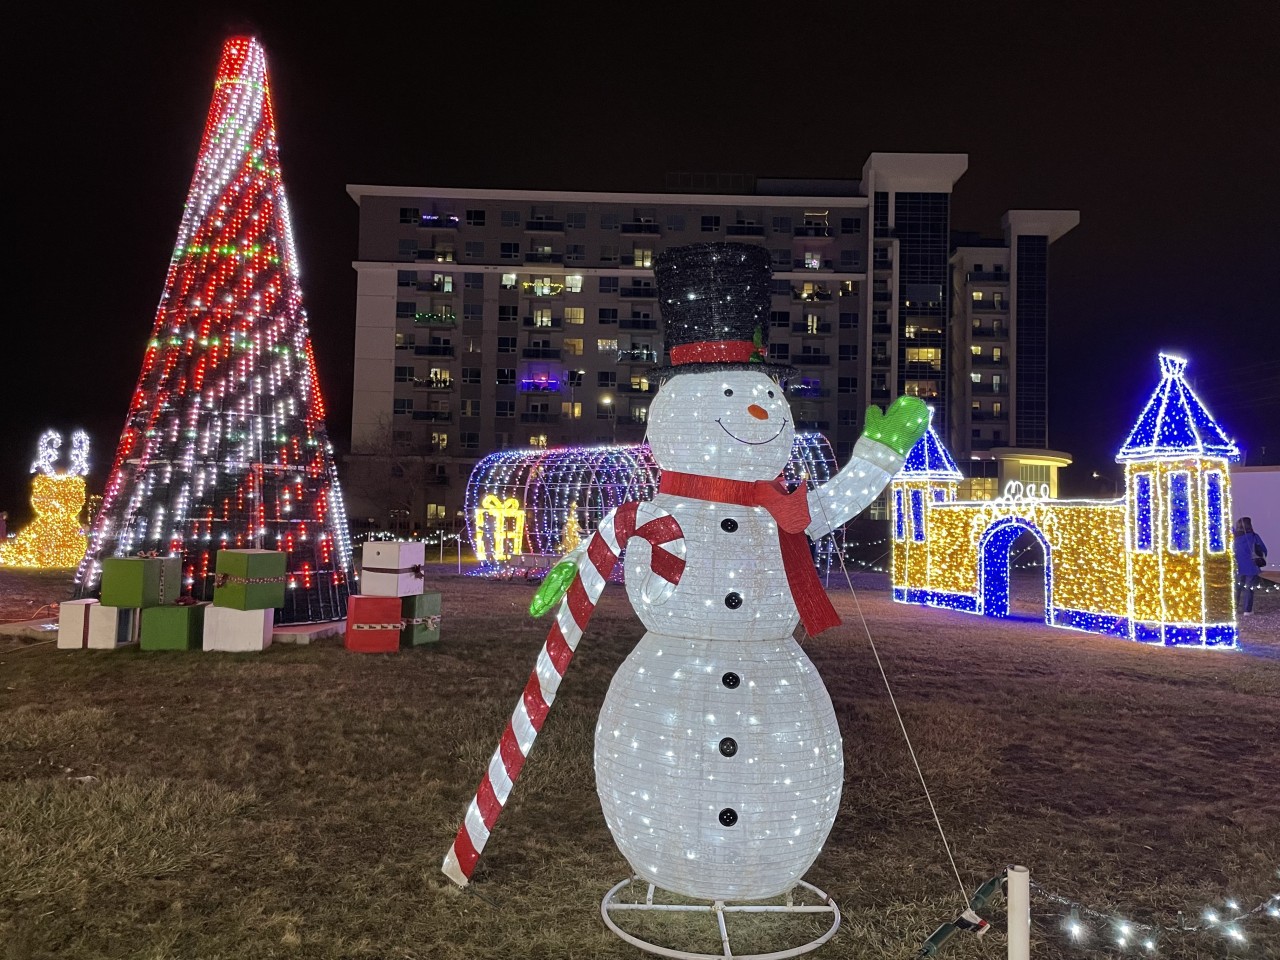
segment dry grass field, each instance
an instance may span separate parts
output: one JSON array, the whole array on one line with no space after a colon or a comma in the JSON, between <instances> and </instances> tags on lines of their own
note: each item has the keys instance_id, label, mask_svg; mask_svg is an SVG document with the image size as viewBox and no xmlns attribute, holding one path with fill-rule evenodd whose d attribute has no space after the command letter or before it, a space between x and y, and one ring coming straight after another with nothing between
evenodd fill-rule
<instances>
[{"instance_id":1,"label":"dry grass field","mask_svg":"<svg viewBox=\"0 0 1280 960\"><path fill-rule=\"evenodd\" d=\"M606 932L598 914L600 896L628 870L609 837L594 792L591 755L594 720L610 677L642 632L619 587L609 586L481 864L472 895L452 887L438 867L544 638L547 624L527 616L531 587L455 576L447 565L430 576L444 595L444 639L434 647L392 655L355 655L331 639L308 647L275 646L262 655L58 651L51 645L0 637L0 958L397 958L635 958L643 955ZM1008 863L1025 863L1043 887L1093 907L1169 927L1231 897L1247 908L1280 888L1280 594L1267 594L1244 626L1243 652L1164 649L1046 628L1033 619L1034 578L1022 585L1026 616L1001 622L892 604L882 574L855 577L860 601L970 891ZM960 900L848 588L830 591L846 624L803 644L828 684L844 729L847 776L840 819L808 879L835 896L845 924L817 958L908 958ZM1157 955L1175 960L1231 956L1280 957L1280 922L1263 918L1247 924L1247 947L1217 933L1161 935ZM0 617L15 618L70 594L62 578L0 574ZM1052 903L1034 896L1033 958L1108 956L1095 932L1084 950L1069 943ZM982 940L960 934L941 954L956 959L1005 956L998 929ZM739 923L741 951L779 949L768 920L745 918ZM716 949L709 925L683 941L687 949ZM671 925L649 921L636 928L664 937ZM998 897L986 915L1002 924L1004 904Z\"/></svg>"}]
</instances>

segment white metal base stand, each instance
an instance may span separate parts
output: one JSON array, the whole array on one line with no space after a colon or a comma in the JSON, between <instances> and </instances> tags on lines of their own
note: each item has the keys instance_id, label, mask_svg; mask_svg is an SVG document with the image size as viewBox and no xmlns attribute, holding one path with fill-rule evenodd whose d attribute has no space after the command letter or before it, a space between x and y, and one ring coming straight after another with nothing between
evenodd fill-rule
<instances>
[{"instance_id":1,"label":"white metal base stand","mask_svg":"<svg viewBox=\"0 0 1280 960\"><path fill-rule=\"evenodd\" d=\"M622 940L650 953L679 960L784 960L812 951L830 939L839 928L841 917L838 907L830 896L814 886L799 880L796 887L802 887L816 895L823 903L810 905L795 904L790 890L785 896L785 904L742 903L733 905L719 899L709 904L663 904L654 902L655 886L648 883L644 902L620 902L614 899L622 889L632 884L645 882L638 875L618 883L606 893L601 904L602 919L607 927ZM813 914L830 913L832 917L831 927L818 938L800 946L780 951L745 955L733 953L725 917L727 913ZM653 944L623 930L613 920L611 913L625 911L711 913L716 918L723 951L716 954L688 952Z\"/></svg>"}]
</instances>

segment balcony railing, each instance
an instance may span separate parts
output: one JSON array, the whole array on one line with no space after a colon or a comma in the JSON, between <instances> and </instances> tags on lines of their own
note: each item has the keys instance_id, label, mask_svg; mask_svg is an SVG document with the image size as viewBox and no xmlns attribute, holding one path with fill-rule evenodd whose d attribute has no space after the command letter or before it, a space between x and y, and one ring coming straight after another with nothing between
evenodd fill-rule
<instances>
[{"instance_id":1,"label":"balcony railing","mask_svg":"<svg viewBox=\"0 0 1280 960\"><path fill-rule=\"evenodd\" d=\"M826 302L832 300L832 292L825 290L813 290L806 292L801 288L791 287L793 301L802 302Z\"/></svg>"},{"instance_id":2,"label":"balcony railing","mask_svg":"<svg viewBox=\"0 0 1280 960\"><path fill-rule=\"evenodd\" d=\"M967 280L973 282L996 282L1007 283L1010 279L1009 273L1002 271L971 271L966 274Z\"/></svg>"},{"instance_id":3,"label":"balcony railing","mask_svg":"<svg viewBox=\"0 0 1280 960\"><path fill-rule=\"evenodd\" d=\"M871 329L873 335L889 335L892 331L892 325L889 323L873 323Z\"/></svg>"},{"instance_id":4,"label":"balcony railing","mask_svg":"<svg viewBox=\"0 0 1280 960\"><path fill-rule=\"evenodd\" d=\"M650 299L658 297L656 287L651 284L635 284L630 286L622 287L619 291L620 296L624 298L634 298Z\"/></svg>"},{"instance_id":5,"label":"balcony railing","mask_svg":"<svg viewBox=\"0 0 1280 960\"><path fill-rule=\"evenodd\" d=\"M444 313L424 312L414 314L414 322L418 325L443 326L451 327L456 325L457 319L456 315L451 313Z\"/></svg>"},{"instance_id":6,"label":"balcony railing","mask_svg":"<svg viewBox=\"0 0 1280 960\"><path fill-rule=\"evenodd\" d=\"M811 325L805 322L801 321L791 323L791 333L811 335L825 335L832 333L832 325L828 322L819 323Z\"/></svg>"},{"instance_id":7,"label":"balcony railing","mask_svg":"<svg viewBox=\"0 0 1280 960\"><path fill-rule=\"evenodd\" d=\"M726 226L725 230L726 236L764 236L764 226L755 224L731 224Z\"/></svg>"},{"instance_id":8,"label":"balcony railing","mask_svg":"<svg viewBox=\"0 0 1280 960\"><path fill-rule=\"evenodd\" d=\"M801 384L796 384L789 387L787 392L790 396L801 399L818 399L826 397L830 395L830 391L817 385Z\"/></svg>"},{"instance_id":9,"label":"balcony railing","mask_svg":"<svg viewBox=\"0 0 1280 960\"><path fill-rule=\"evenodd\" d=\"M565 229L565 222L562 220L542 219L526 220L525 227L526 232L550 232L563 233Z\"/></svg>"},{"instance_id":10,"label":"balcony railing","mask_svg":"<svg viewBox=\"0 0 1280 960\"><path fill-rule=\"evenodd\" d=\"M432 410L420 411L416 410L412 412L414 421L422 421L438 423L451 422L453 417L452 411L444 410Z\"/></svg>"},{"instance_id":11,"label":"balcony railing","mask_svg":"<svg viewBox=\"0 0 1280 960\"><path fill-rule=\"evenodd\" d=\"M656 235L660 234L660 227L656 222L644 221L633 221L621 223L621 234L646 235Z\"/></svg>"},{"instance_id":12,"label":"balcony railing","mask_svg":"<svg viewBox=\"0 0 1280 960\"><path fill-rule=\"evenodd\" d=\"M656 318L648 317L619 317L618 322L619 330L641 330L652 331L657 329L657 322Z\"/></svg>"},{"instance_id":13,"label":"balcony railing","mask_svg":"<svg viewBox=\"0 0 1280 960\"><path fill-rule=\"evenodd\" d=\"M522 327L552 330L558 330L562 329L562 318L558 317L546 318L536 318L532 316L526 316L522 318Z\"/></svg>"},{"instance_id":14,"label":"balcony railing","mask_svg":"<svg viewBox=\"0 0 1280 960\"><path fill-rule=\"evenodd\" d=\"M539 412L522 412L519 420L523 423L556 423L560 421L560 413Z\"/></svg>"},{"instance_id":15,"label":"balcony railing","mask_svg":"<svg viewBox=\"0 0 1280 960\"><path fill-rule=\"evenodd\" d=\"M976 312L1007 312L1008 308L1008 302L1003 300L998 301L992 300L974 300L972 303L972 309Z\"/></svg>"},{"instance_id":16,"label":"balcony railing","mask_svg":"<svg viewBox=\"0 0 1280 960\"><path fill-rule=\"evenodd\" d=\"M989 355L971 355L971 365L975 367L994 368L1008 368L1008 358L1003 356L997 358Z\"/></svg>"},{"instance_id":17,"label":"balcony railing","mask_svg":"<svg viewBox=\"0 0 1280 960\"><path fill-rule=\"evenodd\" d=\"M896 232L894 228L885 226L879 226L874 228L873 236L877 239L890 239L896 237Z\"/></svg>"},{"instance_id":18,"label":"balcony railing","mask_svg":"<svg viewBox=\"0 0 1280 960\"><path fill-rule=\"evenodd\" d=\"M975 325L972 329L973 336L981 338L1004 338L1008 336L1006 328L1002 325L996 325Z\"/></svg>"},{"instance_id":19,"label":"balcony railing","mask_svg":"<svg viewBox=\"0 0 1280 960\"><path fill-rule=\"evenodd\" d=\"M830 429L830 421L826 420L816 420L798 419L794 422L796 430L811 431L818 431Z\"/></svg>"},{"instance_id":20,"label":"balcony railing","mask_svg":"<svg viewBox=\"0 0 1280 960\"><path fill-rule=\"evenodd\" d=\"M415 346L414 350L416 355L423 356L430 356L451 357L455 356L455 349L453 345L447 344L430 344L422 345L420 344Z\"/></svg>"},{"instance_id":21,"label":"balcony railing","mask_svg":"<svg viewBox=\"0 0 1280 960\"><path fill-rule=\"evenodd\" d=\"M888 260L877 259L873 261L873 269L879 271L891 271L893 268L893 261Z\"/></svg>"},{"instance_id":22,"label":"balcony railing","mask_svg":"<svg viewBox=\"0 0 1280 960\"><path fill-rule=\"evenodd\" d=\"M455 254L454 250L436 249L429 249L419 248L416 252L416 259L420 261L426 260L444 263L453 263Z\"/></svg>"},{"instance_id":23,"label":"balcony railing","mask_svg":"<svg viewBox=\"0 0 1280 960\"><path fill-rule=\"evenodd\" d=\"M562 359L563 350L558 348L538 347L527 347L522 349L521 354L523 359L552 359L557 360Z\"/></svg>"},{"instance_id":24,"label":"balcony railing","mask_svg":"<svg viewBox=\"0 0 1280 960\"><path fill-rule=\"evenodd\" d=\"M640 394L653 394L657 392L657 383L652 383L645 385L637 385L625 382L617 385L616 389L619 393Z\"/></svg>"},{"instance_id":25,"label":"balcony railing","mask_svg":"<svg viewBox=\"0 0 1280 960\"><path fill-rule=\"evenodd\" d=\"M970 417L972 421L979 422L996 421L1003 422L1008 420L1008 415L1005 411L998 414L987 411L972 411Z\"/></svg>"},{"instance_id":26,"label":"balcony railing","mask_svg":"<svg viewBox=\"0 0 1280 960\"><path fill-rule=\"evenodd\" d=\"M823 271L833 271L833 261L829 259L813 260L808 260L802 259L793 259L792 265L794 270Z\"/></svg>"},{"instance_id":27,"label":"balcony railing","mask_svg":"<svg viewBox=\"0 0 1280 960\"><path fill-rule=\"evenodd\" d=\"M801 365L830 365L831 361L830 355L821 353L810 353L802 352L791 357L792 362Z\"/></svg>"},{"instance_id":28,"label":"balcony railing","mask_svg":"<svg viewBox=\"0 0 1280 960\"><path fill-rule=\"evenodd\" d=\"M793 233L793 237L810 238L829 238L833 236L833 232L831 226L810 225L794 226Z\"/></svg>"},{"instance_id":29,"label":"balcony railing","mask_svg":"<svg viewBox=\"0 0 1280 960\"><path fill-rule=\"evenodd\" d=\"M416 285L417 292L453 293L453 289L452 284L446 284L442 281L428 282L419 281Z\"/></svg>"},{"instance_id":30,"label":"balcony railing","mask_svg":"<svg viewBox=\"0 0 1280 960\"><path fill-rule=\"evenodd\" d=\"M547 264L559 264L564 262L564 254L552 252L539 252L531 251L526 253L524 258L526 263Z\"/></svg>"},{"instance_id":31,"label":"balcony railing","mask_svg":"<svg viewBox=\"0 0 1280 960\"><path fill-rule=\"evenodd\" d=\"M617 360L618 363L626 363L635 364L639 363L648 364L656 364L658 361L658 355L653 350L633 349L626 349L618 351Z\"/></svg>"},{"instance_id":32,"label":"balcony railing","mask_svg":"<svg viewBox=\"0 0 1280 960\"><path fill-rule=\"evenodd\" d=\"M881 303L891 302L893 298L893 292L885 290L887 291L873 291L873 301Z\"/></svg>"},{"instance_id":33,"label":"balcony railing","mask_svg":"<svg viewBox=\"0 0 1280 960\"><path fill-rule=\"evenodd\" d=\"M873 354L871 357L871 366L878 368L888 368L891 364L891 358L887 355Z\"/></svg>"},{"instance_id":34,"label":"balcony railing","mask_svg":"<svg viewBox=\"0 0 1280 960\"><path fill-rule=\"evenodd\" d=\"M427 390L449 390L453 388L454 380L447 378L424 378L414 377L413 381L415 388Z\"/></svg>"},{"instance_id":35,"label":"balcony railing","mask_svg":"<svg viewBox=\"0 0 1280 960\"><path fill-rule=\"evenodd\" d=\"M1009 392L1008 385L1003 383L999 384L977 383L971 383L971 393L975 394L1003 396L1007 396Z\"/></svg>"},{"instance_id":36,"label":"balcony railing","mask_svg":"<svg viewBox=\"0 0 1280 960\"><path fill-rule=\"evenodd\" d=\"M459 217L454 215L421 214L418 226L425 229L458 229L459 225Z\"/></svg>"}]
</instances>

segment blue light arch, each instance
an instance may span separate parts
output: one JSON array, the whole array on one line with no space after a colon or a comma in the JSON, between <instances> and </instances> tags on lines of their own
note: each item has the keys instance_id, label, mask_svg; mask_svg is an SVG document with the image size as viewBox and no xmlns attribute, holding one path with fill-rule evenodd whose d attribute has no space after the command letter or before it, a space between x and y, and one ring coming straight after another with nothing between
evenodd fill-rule
<instances>
[{"instance_id":1,"label":"blue light arch","mask_svg":"<svg viewBox=\"0 0 1280 960\"><path fill-rule=\"evenodd\" d=\"M1052 552L1048 540L1036 524L1024 517L1013 516L1000 519L983 532L978 545L979 564L978 579L981 601L980 612L988 616L1002 618L1009 616L1010 574L1010 548L1022 533L1030 532L1040 544L1044 557L1044 621L1052 626Z\"/></svg>"}]
</instances>

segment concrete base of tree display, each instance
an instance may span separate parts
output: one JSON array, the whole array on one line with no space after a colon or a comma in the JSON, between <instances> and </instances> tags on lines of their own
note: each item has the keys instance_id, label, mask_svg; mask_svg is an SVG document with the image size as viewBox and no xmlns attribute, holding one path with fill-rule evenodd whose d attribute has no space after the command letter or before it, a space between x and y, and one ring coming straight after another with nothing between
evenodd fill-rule
<instances>
[{"instance_id":1,"label":"concrete base of tree display","mask_svg":"<svg viewBox=\"0 0 1280 960\"><path fill-rule=\"evenodd\" d=\"M629 944L654 955L689 960L783 960L810 952L830 940L838 930L842 919L839 909L830 895L802 880L778 902L753 902L731 903L721 900L698 903L662 903L659 899L664 892L636 876L620 882L608 891L601 903L602 919L610 931ZM821 936L800 945L764 953L744 954L733 951L726 914L747 913L795 916L802 919L812 914L831 914L831 925ZM617 922L622 915L631 912L655 914L660 913L711 914L717 924L722 950L717 953L699 953L654 944L624 930ZM629 887L638 891L645 886L647 890L642 901L619 900L617 896ZM690 934L701 940L706 934L700 929Z\"/></svg>"}]
</instances>

